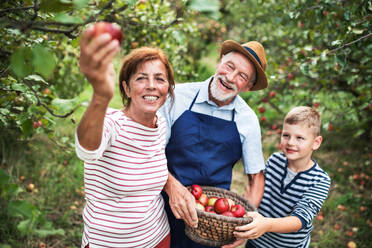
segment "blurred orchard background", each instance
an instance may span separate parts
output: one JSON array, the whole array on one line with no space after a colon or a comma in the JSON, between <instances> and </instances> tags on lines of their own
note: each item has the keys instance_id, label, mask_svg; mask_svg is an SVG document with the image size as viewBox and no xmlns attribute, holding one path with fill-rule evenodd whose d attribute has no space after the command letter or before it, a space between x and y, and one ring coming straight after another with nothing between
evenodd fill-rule
<instances>
[{"instance_id":1,"label":"blurred orchard background","mask_svg":"<svg viewBox=\"0 0 372 248\"><path fill-rule=\"evenodd\" d=\"M132 49L143 45L158 46L166 51L175 70L177 83L202 80L212 75L219 56L220 43L227 38L242 43L251 40L258 40L265 46L268 62L269 87L263 91L243 93L242 97L256 111L261 123L265 159L277 149L283 117L291 107L299 105L313 106L321 112L324 143L314 156L333 180L329 196L314 223L311 247L371 247L372 238L372 152L371 148L372 136L372 3L365 0L176 0L2 0L0 4L0 201L0 248L23 247L80 247L83 224L81 214L84 206L83 163L76 158L74 147L74 132L91 96L91 89L78 69L79 43L80 33L90 24L101 20L119 23L124 33L121 54L115 60L116 69L120 67L122 57ZM241 164L234 167L233 191L242 192L246 181ZM121 102L118 93L110 106L120 108Z\"/></svg>"}]
</instances>

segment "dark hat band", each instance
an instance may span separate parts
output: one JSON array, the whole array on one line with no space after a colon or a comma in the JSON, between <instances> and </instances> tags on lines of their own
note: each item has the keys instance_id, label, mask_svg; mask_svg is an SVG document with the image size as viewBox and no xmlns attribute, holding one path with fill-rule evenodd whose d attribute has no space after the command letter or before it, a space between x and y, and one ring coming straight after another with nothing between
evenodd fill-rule
<instances>
[{"instance_id":1,"label":"dark hat band","mask_svg":"<svg viewBox=\"0 0 372 248\"><path fill-rule=\"evenodd\" d=\"M251 49L249 47L243 46L243 48L247 50L250 54L254 56L254 58L258 61L262 68L261 60L260 62L260 60L256 53Z\"/></svg>"}]
</instances>

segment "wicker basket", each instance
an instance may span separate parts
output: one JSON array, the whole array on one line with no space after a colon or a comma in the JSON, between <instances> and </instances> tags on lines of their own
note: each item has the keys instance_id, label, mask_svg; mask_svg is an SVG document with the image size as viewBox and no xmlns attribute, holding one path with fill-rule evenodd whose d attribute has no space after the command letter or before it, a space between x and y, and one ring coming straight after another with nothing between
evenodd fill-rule
<instances>
[{"instance_id":1,"label":"wicker basket","mask_svg":"<svg viewBox=\"0 0 372 248\"><path fill-rule=\"evenodd\" d=\"M236 239L233 234L235 227L247 224L253 221L251 217L238 218L225 216L207 212L197 209L196 209L198 217L198 228L193 228L186 224L185 227L185 232L188 237L195 242L199 243L203 245L212 246L221 246L227 244L233 243ZM219 198L228 198L232 200L237 204L242 205L246 211L257 211L256 207L246 199L236 193L223 189L214 187L206 186L201 186L203 191L208 197L215 196Z\"/></svg>"}]
</instances>

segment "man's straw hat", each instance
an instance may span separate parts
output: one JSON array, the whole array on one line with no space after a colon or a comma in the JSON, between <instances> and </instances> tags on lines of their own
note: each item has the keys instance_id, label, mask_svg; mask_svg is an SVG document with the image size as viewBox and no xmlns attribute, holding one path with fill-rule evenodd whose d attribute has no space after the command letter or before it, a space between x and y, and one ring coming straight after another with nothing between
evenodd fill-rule
<instances>
[{"instance_id":1,"label":"man's straw hat","mask_svg":"<svg viewBox=\"0 0 372 248\"><path fill-rule=\"evenodd\" d=\"M267 64L266 59L265 53L262 44L256 41L251 41L241 45L236 42L232 40L227 40L222 43L221 52L221 56L233 51L239 52L249 58L254 65L256 69L256 81L250 90L254 91L266 88L268 85L267 78L265 72Z\"/></svg>"}]
</instances>

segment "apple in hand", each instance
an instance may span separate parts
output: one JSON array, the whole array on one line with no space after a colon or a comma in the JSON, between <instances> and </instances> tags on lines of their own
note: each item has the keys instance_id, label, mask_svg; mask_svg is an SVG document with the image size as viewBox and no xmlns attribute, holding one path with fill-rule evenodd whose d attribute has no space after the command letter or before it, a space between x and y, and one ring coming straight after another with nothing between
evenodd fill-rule
<instances>
[{"instance_id":1,"label":"apple in hand","mask_svg":"<svg viewBox=\"0 0 372 248\"><path fill-rule=\"evenodd\" d=\"M214 196L210 197L209 196L208 203L209 206L214 206L215 203L218 198Z\"/></svg>"},{"instance_id":2,"label":"apple in hand","mask_svg":"<svg viewBox=\"0 0 372 248\"><path fill-rule=\"evenodd\" d=\"M198 198L200 199L198 199L203 206L206 206L208 203L208 196L206 194L202 193L202 195Z\"/></svg>"},{"instance_id":3,"label":"apple in hand","mask_svg":"<svg viewBox=\"0 0 372 248\"><path fill-rule=\"evenodd\" d=\"M191 186L191 190L190 190L192 194L195 198L195 199L199 199L200 198L202 194L202 190L201 186L195 184Z\"/></svg>"},{"instance_id":4,"label":"apple in hand","mask_svg":"<svg viewBox=\"0 0 372 248\"><path fill-rule=\"evenodd\" d=\"M228 200L225 198L221 198L217 199L214 205L214 209L218 214L222 214L224 212L228 211L230 207L229 204Z\"/></svg>"},{"instance_id":5,"label":"apple in hand","mask_svg":"<svg viewBox=\"0 0 372 248\"><path fill-rule=\"evenodd\" d=\"M245 213L245 211L244 207L239 204L235 204L237 205L233 205L231 208L231 211L235 218L236 217L243 217Z\"/></svg>"},{"instance_id":6,"label":"apple in hand","mask_svg":"<svg viewBox=\"0 0 372 248\"><path fill-rule=\"evenodd\" d=\"M203 211L205 210L205 207L201 204L199 200L196 200L196 208Z\"/></svg>"},{"instance_id":7,"label":"apple in hand","mask_svg":"<svg viewBox=\"0 0 372 248\"><path fill-rule=\"evenodd\" d=\"M93 29L94 27L93 36L96 37L102 34L107 33L111 35L112 39L116 39L121 44L123 36L119 25L115 23L103 22L98 22L94 24Z\"/></svg>"}]
</instances>

